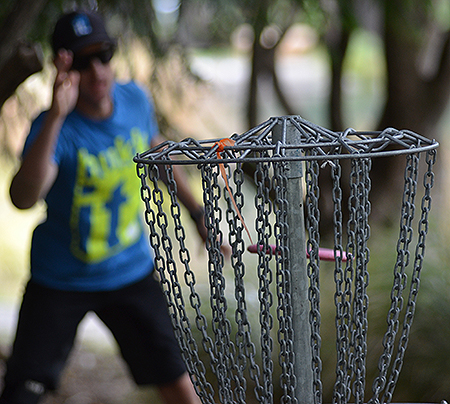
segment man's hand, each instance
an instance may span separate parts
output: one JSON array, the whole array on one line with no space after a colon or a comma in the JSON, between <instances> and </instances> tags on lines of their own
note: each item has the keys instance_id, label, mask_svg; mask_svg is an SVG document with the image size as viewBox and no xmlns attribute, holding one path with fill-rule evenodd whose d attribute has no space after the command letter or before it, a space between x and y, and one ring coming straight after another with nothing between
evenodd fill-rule
<instances>
[{"instance_id":1,"label":"man's hand","mask_svg":"<svg viewBox=\"0 0 450 404\"><path fill-rule=\"evenodd\" d=\"M60 49L54 60L57 71L53 91L53 98L51 110L56 116L64 117L68 115L75 107L78 99L79 89L80 73L74 70L70 70L73 60L73 56L72 52L62 49Z\"/></svg>"},{"instance_id":2,"label":"man's hand","mask_svg":"<svg viewBox=\"0 0 450 404\"><path fill-rule=\"evenodd\" d=\"M52 105L44 119L39 133L25 156L19 169L11 182L10 191L11 200L18 209L27 209L31 207L39 200L45 197L56 179L58 168L52 156L62 126L66 117L75 107L78 99L80 76L79 72L70 70L73 60L73 56L71 52L64 50L60 50L54 60L57 71L54 84Z\"/></svg>"}]
</instances>

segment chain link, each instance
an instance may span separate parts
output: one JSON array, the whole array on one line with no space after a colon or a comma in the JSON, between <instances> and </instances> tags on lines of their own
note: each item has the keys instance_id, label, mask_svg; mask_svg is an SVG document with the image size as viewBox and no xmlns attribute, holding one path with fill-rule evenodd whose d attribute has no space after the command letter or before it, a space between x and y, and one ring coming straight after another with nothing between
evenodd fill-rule
<instances>
[{"instance_id":1,"label":"chain link","mask_svg":"<svg viewBox=\"0 0 450 404\"><path fill-rule=\"evenodd\" d=\"M256 396L264 403L269 403L273 402L273 370L274 366L272 358L273 346L273 339L271 335L274 321L270 310L273 305L273 296L270 287L273 283L273 270L270 268L271 252L268 254L264 253L269 249L269 245L271 234L270 215L272 211L272 202L270 198L271 181L270 176L270 164L259 163L257 166L254 176L256 188L255 205L257 211L256 226L258 245L261 246L261 250L258 254L258 262L257 271L259 283L258 294L260 309L259 321L261 337L260 336L263 375L263 380L262 385L257 386Z\"/></svg>"},{"instance_id":2,"label":"chain link","mask_svg":"<svg viewBox=\"0 0 450 404\"><path fill-rule=\"evenodd\" d=\"M281 382L281 386L283 390L283 395L281 399L281 404L297 404L297 399L295 396L296 381L294 369L295 354L293 348L293 337L294 339L292 320L292 299L290 294L291 286L291 275L289 269L289 258L290 254L287 236L289 233L289 226L287 222L288 202L286 198L287 179L286 176L287 167L283 164L278 164L274 166L274 185L276 192L275 204L276 206L276 221L274 226L276 243L276 258L277 296L278 300L277 313L277 318L279 323L278 336L278 341L280 345L279 362L282 369Z\"/></svg>"},{"instance_id":3,"label":"chain link","mask_svg":"<svg viewBox=\"0 0 450 404\"><path fill-rule=\"evenodd\" d=\"M367 265L369 261L369 250L367 243L370 236L370 228L368 222L368 217L370 213L370 203L368 198L371 187L369 173L371 165L371 160L367 159L356 159L352 161L352 172L351 177L354 181L351 186L352 192L351 199L349 203L351 210L357 216L355 221L356 227L354 230L355 238L354 244L357 250L354 253L355 273L355 284L353 304L353 327L350 339L350 345L353 350L352 366L354 374L353 393L356 404L363 403L364 399L367 346L367 332L368 324L367 319L368 301L367 288L369 281L369 275L367 269Z\"/></svg>"},{"instance_id":4,"label":"chain link","mask_svg":"<svg viewBox=\"0 0 450 404\"><path fill-rule=\"evenodd\" d=\"M424 176L423 184L425 191L421 204L421 216L418 229L418 241L416 247L409 294L404 316L402 332L398 341L397 353L388 379L387 374L395 343L395 336L399 327L399 313L403 305L403 299L401 294L406 287L406 278L405 269L409 264L410 255L409 248L413 233L412 222L414 215L414 201L417 191L417 180L420 155L414 154L407 157L407 163L405 171L405 187L402 208L401 230L397 250L397 262L394 271L394 283L391 296L391 308L388 315L388 329L383 340L385 349L380 359L379 367L380 373L373 386L374 395L370 403L380 403L379 395L385 387L381 402L390 403L403 363L405 353L414 316L417 296L420 284L420 276L422 268L425 249L425 241L428 230L428 217L431 207L431 189L434 184L434 174L432 170L436 157L436 152L433 150L426 153L426 161L428 168Z\"/></svg>"},{"instance_id":5,"label":"chain link","mask_svg":"<svg viewBox=\"0 0 450 404\"><path fill-rule=\"evenodd\" d=\"M352 266L349 264L344 272L342 265L343 249L342 243L343 233L342 197L341 180L342 170L339 161L335 160L331 172L333 184L333 193L332 193L334 208L334 230L335 262L334 278L336 287L334 298L336 309L335 326L336 324L336 347L337 351L336 372L336 380L333 395L333 402L340 404L347 403L351 395L348 355L350 349L349 344L349 335L351 315L351 310L353 274Z\"/></svg>"},{"instance_id":6,"label":"chain link","mask_svg":"<svg viewBox=\"0 0 450 404\"><path fill-rule=\"evenodd\" d=\"M308 274L310 282L308 294L310 305L310 314L309 319L311 327L311 338L314 397L314 404L322 403L322 384L321 380L322 362L320 356L321 340L320 331L321 317L320 310L319 245L320 241L319 228L320 215L318 202L319 196L319 185L318 181L319 173L319 163L315 160L308 160L306 163L305 175L306 189L306 199L305 203L306 209L306 224L309 236L307 240L307 252L310 258L307 265Z\"/></svg>"},{"instance_id":7,"label":"chain link","mask_svg":"<svg viewBox=\"0 0 450 404\"><path fill-rule=\"evenodd\" d=\"M138 164L138 175L141 180L141 197L145 204L145 220L150 229L149 237L155 256L155 268L159 274L160 280L167 302L175 334L179 343L182 354L196 391L203 403L214 403L214 394L212 386L206 379L206 370L198 354L198 346L193 336L181 294L173 292L180 285L177 279L176 269L168 270L173 262L172 249L167 247L171 244L167 233L168 221L163 209L163 191L158 187L159 171L158 166L149 166ZM194 289L195 278L189 268L189 255L184 261L186 272L186 279L190 279L189 284L191 292L191 306L195 309L197 316L197 325L202 324L204 337L208 338L206 331L206 318L200 313L200 298ZM149 187L147 179L153 184L153 192ZM176 204L176 195L171 200ZM157 231L156 223L161 231ZM176 192L176 187L171 189ZM165 260L163 253L167 255ZM183 318L183 324L179 319ZM156 205L156 209L151 205ZM166 239L166 243L161 242ZM174 298L178 298L178 303Z\"/></svg>"},{"instance_id":8,"label":"chain link","mask_svg":"<svg viewBox=\"0 0 450 404\"><path fill-rule=\"evenodd\" d=\"M412 238L412 221L414 217L414 202L417 190L417 177L418 155L408 155L404 176L405 182L402 203L402 210L400 220L400 233L397 245L397 258L394 270L394 277L393 286L391 292L391 306L388 313L387 320L388 327L383 339L383 343L384 351L381 356L378 367L380 372L379 376L375 380L372 389L374 393L372 400L374 402L379 402L378 396L386 386L387 376L391 362L400 320L400 316L403 306L403 292L406 287L407 280L406 269L409 264L410 255L409 248Z\"/></svg>"}]
</instances>

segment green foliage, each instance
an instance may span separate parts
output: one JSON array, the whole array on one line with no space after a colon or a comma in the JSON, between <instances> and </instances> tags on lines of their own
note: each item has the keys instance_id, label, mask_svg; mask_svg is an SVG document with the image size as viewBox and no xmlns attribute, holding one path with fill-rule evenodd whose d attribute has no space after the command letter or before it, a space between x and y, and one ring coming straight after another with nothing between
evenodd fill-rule
<instances>
[{"instance_id":1,"label":"green foliage","mask_svg":"<svg viewBox=\"0 0 450 404\"><path fill-rule=\"evenodd\" d=\"M441 29L445 30L449 30L450 28L450 1L446 0L442 0L434 3L434 6L432 11L433 15L433 16L438 23Z\"/></svg>"},{"instance_id":2,"label":"green foliage","mask_svg":"<svg viewBox=\"0 0 450 404\"><path fill-rule=\"evenodd\" d=\"M2 7L0 7L0 21L3 22L5 17L11 10L14 4L14 0L3 0L2 5Z\"/></svg>"},{"instance_id":3,"label":"green foliage","mask_svg":"<svg viewBox=\"0 0 450 404\"><path fill-rule=\"evenodd\" d=\"M444 226L440 226L438 217L439 213L435 210L432 216L435 221L431 223L427 239L424 266L421 273L421 279L414 321L412 325L410 338L406 352L404 364L394 396L394 402L437 402L449 396L450 390L447 381L450 376L450 370L447 359L450 354L450 345L448 341L450 318L450 308L447 301L448 289L450 285L450 274L445 264L450 258L447 246L448 232ZM389 301L389 293L393 280L392 271L395 254L394 248L397 236L395 231L382 230L383 236L373 240L373 246L371 250L372 270L370 281L372 285L372 295L370 303L372 307L372 317L369 322L369 328L377 334L386 328L386 315ZM408 269L408 287L411 280L410 271ZM404 293L405 304L409 293Z\"/></svg>"},{"instance_id":4,"label":"green foliage","mask_svg":"<svg viewBox=\"0 0 450 404\"><path fill-rule=\"evenodd\" d=\"M207 30L201 33L199 31L197 35L206 35L211 44L228 44L231 33L241 24L247 22L247 16L240 6L242 4L237 0L218 0L214 2L206 0L182 0L182 10L199 10L198 18L209 18L206 24ZM181 18L184 19L189 17L189 13L182 13ZM253 2L249 0L241 2L243 4L249 4ZM201 25L205 26L205 20Z\"/></svg>"},{"instance_id":5,"label":"green foliage","mask_svg":"<svg viewBox=\"0 0 450 404\"><path fill-rule=\"evenodd\" d=\"M304 11L303 17L306 23L310 24L321 36L325 35L328 29L331 24L337 24L341 26L343 31L347 32L351 32L359 26L358 17L355 8L355 1L343 0L337 0L333 2L321 2L313 0L298 0Z\"/></svg>"},{"instance_id":6,"label":"green foliage","mask_svg":"<svg viewBox=\"0 0 450 404\"><path fill-rule=\"evenodd\" d=\"M52 27L57 18L63 11L69 2L66 0L49 0L43 10L30 26L27 39L33 42L39 42L44 44L48 42ZM10 13L17 4L17 0L3 0L0 9L0 27L5 24Z\"/></svg>"}]
</instances>

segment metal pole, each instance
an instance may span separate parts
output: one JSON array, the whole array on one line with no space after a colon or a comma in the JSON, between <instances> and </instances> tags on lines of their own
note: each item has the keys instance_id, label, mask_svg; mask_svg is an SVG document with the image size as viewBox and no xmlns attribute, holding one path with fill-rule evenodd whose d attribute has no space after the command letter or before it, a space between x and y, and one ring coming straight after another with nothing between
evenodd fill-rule
<instances>
[{"instance_id":1,"label":"metal pole","mask_svg":"<svg viewBox=\"0 0 450 404\"><path fill-rule=\"evenodd\" d=\"M307 268L306 241L303 206L302 167L302 161L290 161L288 167L286 196L288 203L287 221L289 226L288 235L290 256L289 261L291 276L291 295L293 316L292 320L294 335L293 347L295 360L294 367L296 382L295 394L299 404L314 404L313 385L312 352L311 347L311 330L309 320L308 279ZM286 144L301 144L301 134L288 119L279 122L274 128L272 134L272 140L275 144L280 141ZM300 156L301 151L297 149L286 150L286 156Z\"/></svg>"}]
</instances>

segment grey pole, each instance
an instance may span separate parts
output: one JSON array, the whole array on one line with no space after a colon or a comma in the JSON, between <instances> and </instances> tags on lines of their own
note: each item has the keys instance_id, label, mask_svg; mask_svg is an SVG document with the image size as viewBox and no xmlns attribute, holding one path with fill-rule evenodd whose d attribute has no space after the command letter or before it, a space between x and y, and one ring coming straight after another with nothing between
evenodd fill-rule
<instances>
[{"instance_id":1,"label":"grey pole","mask_svg":"<svg viewBox=\"0 0 450 404\"><path fill-rule=\"evenodd\" d=\"M289 264L291 275L291 296L293 316L292 320L294 335L293 347L295 359L294 368L296 379L295 395L299 404L314 404L311 340L311 330L309 320L309 311L308 288L309 284L307 270L306 242L303 205L302 166L302 161L290 161L288 167L286 197L288 203L287 222L289 226L288 236L290 253ZM272 140L275 144L279 141L289 145L301 143L301 135L297 128L288 120L281 120L274 128L272 134ZM297 149L286 150L286 156L300 156L301 151Z\"/></svg>"}]
</instances>

